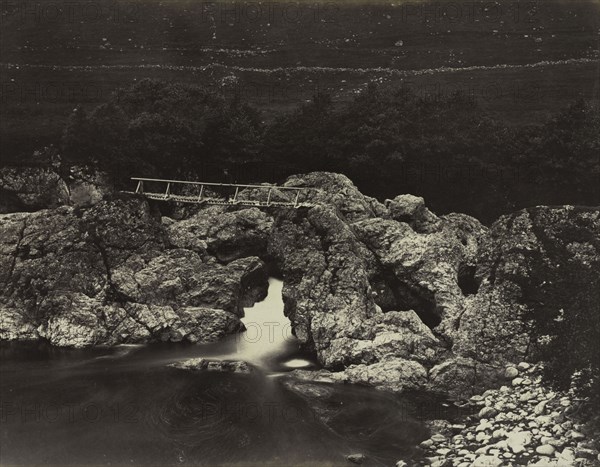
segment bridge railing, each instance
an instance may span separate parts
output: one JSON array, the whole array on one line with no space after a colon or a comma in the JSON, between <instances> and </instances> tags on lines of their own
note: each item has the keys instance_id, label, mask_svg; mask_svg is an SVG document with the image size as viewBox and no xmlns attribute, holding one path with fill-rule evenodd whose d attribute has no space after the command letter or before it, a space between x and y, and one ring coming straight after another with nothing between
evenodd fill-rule
<instances>
[{"instance_id":1,"label":"bridge railing","mask_svg":"<svg viewBox=\"0 0 600 467\"><path fill-rule=\"evenodd\" d=\"M266 206L274 205L295 207L312 206L312 204L300 199L301 194L308 195L310 188L302 187L289 187L273 185L238 184L193 181L132 177L132 180L137 182L135 193L143 194L152 199L161 200L172 200L191 203L226 204L242 204ZM240 199L239 194L242 189L261 190L265 193L266 200L253 200L246 197ZM225 188L234 189L233 196L225 201L208 194L206 190ZM195 186L199 187L198 195L180 194L173 193L173 188L179 186ZM145 190L144 182L165 184L165 192L149 192ZM274 200L273 196L280 196L287 193L291 197L283 201Z\"/></svg>"}]
</instances>

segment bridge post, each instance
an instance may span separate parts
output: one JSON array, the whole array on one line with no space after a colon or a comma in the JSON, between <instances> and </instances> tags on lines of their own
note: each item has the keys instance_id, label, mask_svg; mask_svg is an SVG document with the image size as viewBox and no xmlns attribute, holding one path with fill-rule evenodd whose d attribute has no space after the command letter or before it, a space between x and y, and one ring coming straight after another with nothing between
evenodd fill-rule
<instances>
[{"instance_id":1,"label":"bridge post","mask_svg":"<svg viewBox=\"0 0 600 467\"><path fill-rule=\"evenodd\" d=\"M143 181L139 180L136 189L135 193L143 193Z\"/></svg>"},{"instance_id":2,"label":"bridge post","mask_svg":"<svg viewBox=\"0 0 600 467\"><path fill-rule=\"evenodd\" d=\"M294 207L297 207L298 205L300 190L298 190L297 193L294 204Z\"/></svg>"},{"instance_id":3,"label":"bridge post","mask_svg":"<svg viewBox=\"0 0 600 467\"><path fill-rule=\"evenodd\" d=\"M171 182L167 183L167 186L166 191L164 197L166 199L168 199L170 194L170 187L171 183L169 183Z\"/></svg>"},{"instance_id":4,"label":"bridge post","mask_svg":"<svg viewBox=\"0 0 600 467\"><path fill-rule=\"evenodd\" d=\"M200 193L199 194L198 198L198 202L201 201L203 194L204 189L204 185L201 185Z\"/></svg>"},{"instance_id":5,"label":"bridge post","mask_svg":"<svg viewBox=\"0 0 600 467\"><path fill-rule=\"evenodd\" d=\"M267 202L267 206L271 205L270 204L271 195L272 191L272 188L270 188L268 192Z\"/></svg>"},{"instance_id":6,"label":"bridge post","mask_svg":"<svg viewBox=\"0 0 600 467\"><path fill-rule=\"evenodd\" d=\"M237 186L234 194L233 200L234 204L236 202L239 190L239 186L238 188Z\"/></svg>"}]
</instances>

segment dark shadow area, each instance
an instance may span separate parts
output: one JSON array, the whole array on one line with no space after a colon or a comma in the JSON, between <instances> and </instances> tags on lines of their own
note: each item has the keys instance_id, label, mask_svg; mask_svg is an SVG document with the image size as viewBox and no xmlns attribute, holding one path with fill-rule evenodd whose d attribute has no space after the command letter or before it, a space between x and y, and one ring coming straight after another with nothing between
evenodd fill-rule
<instances>
[{"instance_id":1,"label":"dark shadow area","mask_svg":"<svg viewBox=\"0 0 600 467\"><path fill-rule=\"evenodd\" d=\"M469 265L460 265L458 272L458 284L464 296L473 295L477 293L479 285L475 277L476 267Z\"/></svg>"}]
</instances>

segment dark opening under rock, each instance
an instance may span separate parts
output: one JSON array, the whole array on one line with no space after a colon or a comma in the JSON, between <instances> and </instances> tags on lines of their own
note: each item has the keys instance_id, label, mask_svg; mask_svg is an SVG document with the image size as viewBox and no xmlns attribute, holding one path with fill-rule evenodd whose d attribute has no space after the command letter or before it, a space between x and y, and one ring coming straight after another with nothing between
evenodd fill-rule
<instances>
[{"instance_id":1,"label":"dark opening under rock","mask_svg":"<svg viewBox=\"0 0 600 467\"><path fill-rule=\"evenodd\" d=\"M479 288L479 284L476 279L475 276L476 267L469 265L460 265L458 272L458 284L464 296L476 294Z\"/></svg>"}]
</instances>

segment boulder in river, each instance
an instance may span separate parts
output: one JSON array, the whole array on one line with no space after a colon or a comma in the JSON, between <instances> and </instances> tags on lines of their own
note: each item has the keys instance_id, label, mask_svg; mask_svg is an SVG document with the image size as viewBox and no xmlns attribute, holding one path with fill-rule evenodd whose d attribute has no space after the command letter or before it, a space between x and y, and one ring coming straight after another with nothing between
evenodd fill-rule
<instances>
[{"instance_id":1,"label":"boulder in river","mask_svg":"<svg viewBox=\"0 0 600 467\"><path fill-rule=\"evenodd\" d=\"M231 360L212 360L201 358L194 358L174 363L169 366L179 369L195 371L206 371L223 372L249 374L253 372L254 368L245 361Z\"/></svg>"}]
</instances>

